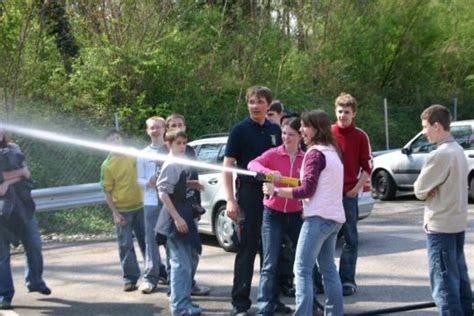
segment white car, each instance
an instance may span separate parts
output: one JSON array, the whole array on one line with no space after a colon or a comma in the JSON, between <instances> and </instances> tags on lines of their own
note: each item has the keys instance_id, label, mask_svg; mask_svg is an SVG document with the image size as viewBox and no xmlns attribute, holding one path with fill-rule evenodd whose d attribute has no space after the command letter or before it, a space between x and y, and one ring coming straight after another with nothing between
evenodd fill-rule
<instances>
[{"instance_id":1,"label":"white car","mask_svg":"<svg viewBox=\"0 0 474 316\"><path fill-rule=\"evenodd\" d=\"M228 251L235 251L238 246L235 231L234 232L235 224L226 216L225 211L226 204L222 173L211 170L202 169L198 171L200 183L204 185L205 189L201 194L201 204L207 211L201 218L199 225L199 232L207 234L215 235L221 247ZM224 157L227 140L227 134L210 134L188 143L195 149L197 160L213 164L222 165ZM374 201L371 194L371 189L368 183L359 195L359 220L369 216L374 206Z\"/></svg>"},{"instance_id":2,"label":"white car","mask_svg":"<svg viewBox=\"0 0 474 316\"><path fill-rule=\"evenodd\" d=\"M372 185L376 196L383 200L388 200L393 199L396 195L397 191L413 191L413 186L430 152L436 148L436 144L430 144L425 136L420 132L405 145L401 150L397 150L376 156L373 160L373 170L371 178ZM467 183L469 186L469 197L474 200L474 137L473 132L474 124L474 120L468 120L466 121L457 121L451 123L451 132L456 141L463 147L469 164L469 172L466 176Z\"/></svg>"}]
</instances>

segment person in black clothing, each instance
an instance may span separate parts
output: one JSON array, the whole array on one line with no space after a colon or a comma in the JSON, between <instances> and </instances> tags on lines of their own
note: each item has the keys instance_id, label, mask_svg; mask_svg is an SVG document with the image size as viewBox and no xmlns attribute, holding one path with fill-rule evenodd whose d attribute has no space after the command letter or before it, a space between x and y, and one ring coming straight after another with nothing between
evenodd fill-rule
<instances>
[{"instance_id":1,"label":"person in black clothing","mask_svg":"<svg viewBox=\"0 0 474 316\"><path fill-rule=\"evenodd\" d=\"M223 175L227 202L226 208L227 216L239 224L240 236L240 247L235 258L232 294L233 315L246 315L248 310L251 306L250 294L255 257L261 248L260 244L263 203L262 183L250 176L237 175L235 186L237 192L234 196L233 174L225 171ZM282 143L280 127L266 119L267 110L272 101L272 94L268 88L261 86L255 86L248 89L246 95L249 116L232 127L227 143L223 165L227 167L237 167L245 170L249 162L270 148L278 146ZM291 309L279 302L276 306L275 313L290 313Z\"/></svg>"},{"instance_id":2,"label":"person in black clothing","mask_svg":"<svg viewBox=\"0 0 474 316\"><path fill-rule=\"evenodd\" d=\"M35 213L35 204L31 196L32 182L30 178L30 173L25 163L25 158L18 145L9 143L3 130L0 130L0 309L10 309L14 293L14 288L10 263L10 245L15 244L19 241L24 245L27 261L25 281L26 286L30 292L38 292L45 295L51 294L51 290L47 286L43 279L43 259L41 249L41 239Z\"/></svg>"}]
</instances>

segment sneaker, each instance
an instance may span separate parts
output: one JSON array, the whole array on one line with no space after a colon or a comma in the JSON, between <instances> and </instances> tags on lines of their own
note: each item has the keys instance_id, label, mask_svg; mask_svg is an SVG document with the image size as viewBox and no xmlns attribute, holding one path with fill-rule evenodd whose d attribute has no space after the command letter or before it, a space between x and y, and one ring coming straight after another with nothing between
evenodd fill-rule
<instances>
[{"instance_id":1,"label":"sneaker","mask_svg":"<svg viewBox=\"0 0 474 316\"><path fill-rule=\"evenodd\" d=\"M45 285L45 286L42 287L37 289L28 289L29 292L37 292L44 295L50 295L52 292L50 288Z\"/></svg>"},{"instance_id":2,"label":"sneaker","mask_svg":"<svg viewBox=\"0 0 474 316\"><path fill-rule=\"evenodd\" d=\"M139 287L139 291L144 294L148 294L152 293L155 288L156 288L156 285L154 285L147 281L145 281L141 283Z\"/></svg>"},{"instance_id":3,"label":"sneaker","mask_svg":"<svg viewBox=\"0 0 474 316\"><path fill-rule=\"evenodd\" d=\"M344 285L343 288L343 296L351 296L355 294L356 292L356 288L352 286L348 285Z\"/></svg>"},{"instance_id":4,"label":"sneaker","mask_svg":"<svg viewBox=\"0 0 474 316\"><path fill-rule=\"evenodd\" d=\"M191 295L194 296L205 296L209 295L210 291L210 288L202 285L197 285L199 284L195 283L192 289Z\"/></svg>"},{"instance_id":5,"label":"sneaker","mask_svg":"<svg viewBox=\"0 0 474 316\"><path fill-rule=\"evenodd\" d=\"M129 292L137 290L137 287L135 283L125 283L124 286L123 290L126 292Z\"/></svg>"},{"instance_id":6,"label":"sneaker","mask_svg":"<svg viewBox=\"0 0 474 316\"><path fill-rule=\"evenodd\" d=\"M236 307L233 307L233 309L231 313L232 316L246 316L248 315L247 310L243 310Z\"/></svg>"},{"instance_id":7,"label":"sneaker","mask_svg":"<svg viewBox=\"0 0 474 316\"><path fill-rule=\"evenodd\" d=\"M202 312L201 308L191 305L191 306L183 310L176 310L172 311L172 315L175 316L180 316L184 315L189 316L199 316L203 313Z\"/></svg>"},{"instance_id":8,"label":"sneaker","mask_svg":"<svg viewBox=\"0 0 474 316\"><path fill-rule=\"evenodd\" d=\"M287 315L292 313L294 311L289 307L285 305L285 304L280 301L278 301L274 309L274 313L277 314Z\"/></svg>"},{"instance_id":9,"label":"sneaker","mask_svg":"<svg viewBox=\"0 0 474 316\"><path fill-rule=\"evenodd\" d=\"M0 310L8 310L12 309L11 302L7 301L4 301L0 303Z\"/></svg>"}]
</instances>

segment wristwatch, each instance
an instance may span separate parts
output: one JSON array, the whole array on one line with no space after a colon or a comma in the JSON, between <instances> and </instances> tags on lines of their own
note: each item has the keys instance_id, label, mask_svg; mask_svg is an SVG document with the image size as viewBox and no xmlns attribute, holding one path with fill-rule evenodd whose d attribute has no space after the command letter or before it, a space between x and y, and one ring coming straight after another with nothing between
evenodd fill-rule
<instances>
[{"instance_id":1,"label":"wristwatch","mask_svg":"<svg viewBox=\"0 0 474 316\"><path fill-rule=\"evenodd\" d=\"M274 196L278 196L279 188L278 187L274 187L273 197Z\"/></svg>"}]
</instances>

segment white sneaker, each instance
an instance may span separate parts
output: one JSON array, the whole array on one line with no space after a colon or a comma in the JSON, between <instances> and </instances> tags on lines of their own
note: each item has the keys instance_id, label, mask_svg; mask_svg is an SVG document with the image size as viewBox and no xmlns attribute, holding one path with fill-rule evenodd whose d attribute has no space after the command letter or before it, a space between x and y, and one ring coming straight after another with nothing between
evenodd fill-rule
<instances>
[{"instance_id":1,"label":"white sneaker","mask_svg":"<svg viewBox=\"0 0 474 316\"><path fill-rule=\"evenodd\" d=\"M156 285L154 285L147 281L145 281L141 283L139 287L139 291L144 294L148 294L152 293L155 288L156 288Z\"/></svg>"}]
</instances>

